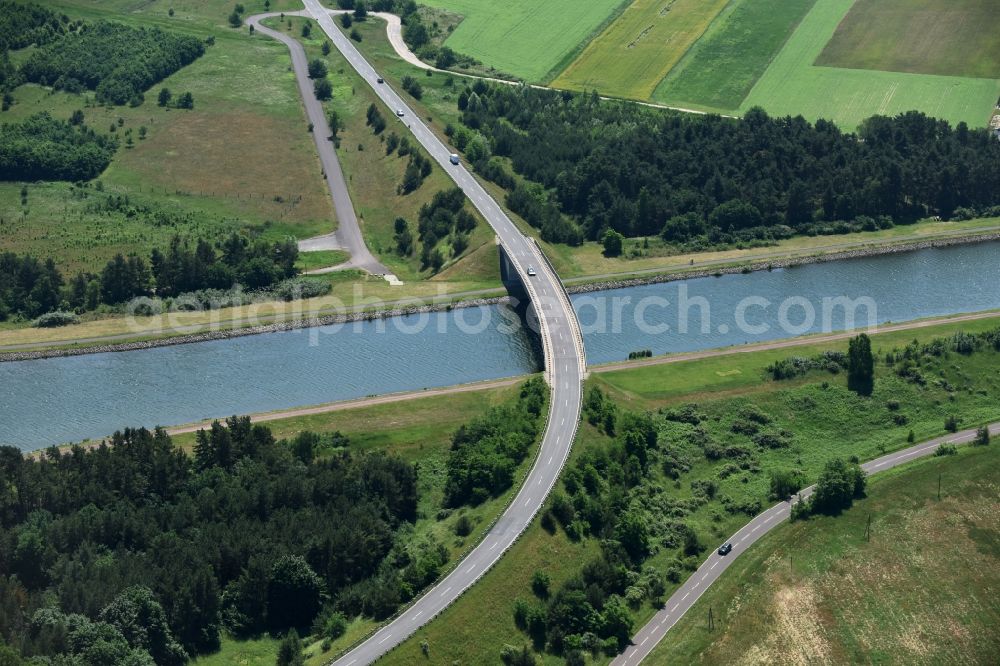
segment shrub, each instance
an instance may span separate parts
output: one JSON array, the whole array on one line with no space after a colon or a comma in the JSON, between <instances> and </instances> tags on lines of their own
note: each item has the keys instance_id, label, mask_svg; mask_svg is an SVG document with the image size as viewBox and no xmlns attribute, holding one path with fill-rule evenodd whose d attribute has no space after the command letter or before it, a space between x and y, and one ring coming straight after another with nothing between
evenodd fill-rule
<instances>
[{"instance_id":1,"label":"shrub","mask_svg":"<svg viewBox=\"0 0 1000 666\"><path fill-rule=\"evenodd\" d=\"M302 278L294 278L285 280L270 288L270 292L275 297L281 300L289 301L316 297L328 294L332 287L330 283L314 279Z\"/></svg>"},{"instance_id":2,"label":"shrub","mask_svg":"<svg viewBox=\"0 0 1000 666\"><path fill-rule=\"evenodd\" d=\"M990 432L988 426L981 426L977 431L975 439L973 440L973 444L977 446L985 446L990 444Z\"/></svg>"},{"instance_id":3,"label":"shrub","mask_svg":"<svg viewBox=\"0 0 1000 666\"><path fill-rule=\"evenodd\" d=\"M948 443L940 445L935 451L934 454L936 456L946 456L953 455L957 454L957 447L953 444L946 444Z\"/></svg>"},{"instance_id":4,"label":"shrub","mask_svg":"<svg viewBox=\"0 0 1000 666\"><path fill-rule=\"evenodd\" d=\"M770 483L770 497L774 499L784 500L790 497L800 490L804 484L804 476L800 471L782 470L776 470L771 472Z\"/></svg>"},{"instance_id":5,"label":"shrub","mask_svg":"<svg viewBox=\"0 0 1000 666\"><path fill-rule=\"evenodd\" d=\"M946 431L954 433L958 431L959 427L959 419L955 415L951 415L946 418L944 425Z\"/></svg>"},{"instance_id":6,"label":"shrub","mask_svg":"<svg viewBox=\"0 0 1000 666\"><path fill-rule=\"evenodd\" d=\"M524 599L516 598L513 604L513 616L516 627L523 629L527 627L527 619L530 608L529 604Z\"/></svg>"},{"instance_id":7,"label":"shrub","mask_svg":"<svg viewBox=\"0 0 1000 666\"><path fill-rule=\"evenodd\" d=\"M550 576L546 573L542 571L535 571L532 578L532 590L539 598L546 599L549 595L549 590L551 582Z\"/></svg>"},{"instance_id":8,"label":"shrub","mask_svg":"<svg viewBox=\"0 0 1000 666\"><path fill-rule=\"evenodd\" d=\"M327 619L324 626L324 634L328 639L335 640L343 636L346 631L348 623L346 616L340 612L333 612Z\"/></svg>"},{"instance_id":9,"label":"shrub","mask_svg":"<svg viewBox=\"0 0 1000 666\"><path fill-rule=\"evenodd\" d=\"M834 459L827 463L816 484L816 490L811 499L810 510L815 513L836 514L850 507L854 499L864 497L867 480L859 465L839 459Z\"/></svg>"},{"instance_id":10,"label":"shrub","mask_svg":"<svg viewBox=\"0 0 1000 666\"><path fill-rule=\"evenodd\" d=\"M468 536L472 530L472 523L467 515L461 515L455 523L454 530L456 535L462 537Z\"/></svg>"},{"instance_id":11,"label":"shrub","mask_svg":"<svg viewBox=\"0 0 1000 666\"><path fill-rule=\"evenodd\" d=\"M401 81L402 89L418 100L422 98L422 88L419 82L413 76L404 76Z\"/></svg>"},{"instance_id":12,"label":"shrub","mask_svg":"<svg viewBox=\"0 0 1000 666\"><path fill-rule=\"evenodd\" d=\"M59 327L79 323L79 318L74 312L60 311L59 310L44 314L36 319L33 323L34 327L42 328Z\"/></svg>"},{"instance_id":13,"label":"shrub","mask_svg":"<svg viewBox=\"0 0 1000 666\"><path fill-rule=\"evenodd\" d=\"M326 77L327 73L327 67L324 61L317 58L309 61L308 66L308 76L313 79L318 79Z\"/></svg>"},{"instance_id":14,"label":"shrub","mask_svg":"<svg viewBox=\"0 0 1000 666\"><path fill-rule=\"evenodd\" d=\"M328 79L324 78L314 80L314 93L317 99L321 101L326 101L331 99L333 90L331 84Z\"/></svg>"},{"instance_id":15,"label":"shrub","mask_svg":"<svg viewBox=\"0 0 1000 666\"><path fill-rule=\"evenodd\" d=\"M623 250L624 235L609 228L605 233L602 239L603 253L607 258L620 256Z\"/></svg>"}]
</instances>

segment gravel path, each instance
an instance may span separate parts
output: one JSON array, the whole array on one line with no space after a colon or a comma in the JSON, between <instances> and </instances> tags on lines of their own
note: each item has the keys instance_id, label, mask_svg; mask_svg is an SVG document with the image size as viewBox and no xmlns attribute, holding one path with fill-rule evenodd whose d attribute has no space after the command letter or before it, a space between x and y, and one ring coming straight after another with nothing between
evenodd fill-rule
<instances>
[{"instance_id":1,"label":"gravel path","mask_svg":"<svg viewBox=\"0 0 1000 666\"><path fill-rule=\"evenodd\" d=\"M341 249L349 251L351 259L338 268L358 268L375 275L391 274L390 270L375 258L365 243L333 142L328 139L332 134L321 103L314 95L312 82L308 75L307 56L299 41L285 34L262 25L261 20L281 16L277 11L248 17L246 21L257 32L282 42L289 48L292 64L308 119L313 127L313 137L331 195L339 224L336 232L300 242L300 249L306 251ZM306 11L286 12L286 16L309 16Z\"/></svg>"}]
</instances>

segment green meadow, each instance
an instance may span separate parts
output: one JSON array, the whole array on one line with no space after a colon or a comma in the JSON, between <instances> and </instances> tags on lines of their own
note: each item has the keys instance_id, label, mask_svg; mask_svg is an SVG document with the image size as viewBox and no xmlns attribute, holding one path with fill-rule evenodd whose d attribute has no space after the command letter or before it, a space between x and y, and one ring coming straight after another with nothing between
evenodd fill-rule
<instances>
[{"instance_id":1,"label":"green meadow","mask_svg":"<svg viewBox=\"0 0 1000 666\"><path fill-rule=\"evenodd\" d=\"M21 206L20 184L0 184L0 241L6 249L54 258L66 271L97 270L117 252L146 254L152 246L164 246L174 234L217 237L239 229L274 240L291 235L302 238L335 230L335 217L291 71L287 47L271 40L253 37L225 25L233 4L221 0L172 2L174 16L169 16L167 2L60 0L45 4L74 18L93 20L107 19L216 39L203 56L145 92L145 102L136 108L95 106L92 93L70 94L26 84L13 91L15 104L0 116L0 123L17 122L42 110L64 119L80 108L87 124L99 132L114 131L123 142L107 170L91 185L79 189L65 183L28 184L27 206ZM153 224L146 216L101 207L107 193L126 195L130 203L169 217L170 224ZM194 110L158 107L156 96L161 87L169 88L176 96L188 90L194 95ZM245 3L247 12L263 11L263 0ZM297 6L292 0L274 0L275 10ZM130 147L123 138L127 131L134 139Z\"/></svg>"},{"instance_id":2,"label":"green meadow","mask_svg":"<svg viewBox=\"0 0 1000 666\"><path fill-rule=\"evenodd\" d=\"M623 0L551 0L541 3L534 0L508 0L502 3L489 0L427 0L426 4L459 13L466 17L444 43L456 51L472 56L497 69L531 82L543 81L548 73L574 54L621 4Z\"/></svg>"},{"instance_id":3,"label":"green meadow","mask_svg":"<svg viewBox=\"0 0 1000 666\"><path fill-rule=\"evenodd\" d=\"M987 78L1000 78L1000 40L996 36L1000 24L995 0L858 0L841 23L821 54L817 64L839 67Z\"/></svg>"}]
</instances>

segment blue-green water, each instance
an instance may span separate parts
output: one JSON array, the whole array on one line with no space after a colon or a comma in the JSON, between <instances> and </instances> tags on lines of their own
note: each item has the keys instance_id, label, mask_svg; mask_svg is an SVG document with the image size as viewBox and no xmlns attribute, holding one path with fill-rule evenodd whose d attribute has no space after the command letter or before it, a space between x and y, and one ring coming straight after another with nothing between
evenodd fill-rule
<instances>
[{"instance_id":1,"label":"blue-green water","mask_svg":"<svg viewBox=\"0 0 1000 666\"><path fill-rule=\"evenodd\" d=\"M441 313L126 352L0 364L0 441L28 449L71 440L99 437L127 425L179 424L212 417L280 409L376 394L433 387L525 374L540 369L536 342L524 326L512 326L510 310L491 306ZM650 349L656 354L711 348L845 328L844 308L835 303L824 317L824 301L844 297L870 305L857 307L854 327L1000 308L1000 244L989 243L803 266L786 270L705 278L579 295L572 298L583 325L589 364L623 360L631 350Z\"/></svg>"}]
</instances>

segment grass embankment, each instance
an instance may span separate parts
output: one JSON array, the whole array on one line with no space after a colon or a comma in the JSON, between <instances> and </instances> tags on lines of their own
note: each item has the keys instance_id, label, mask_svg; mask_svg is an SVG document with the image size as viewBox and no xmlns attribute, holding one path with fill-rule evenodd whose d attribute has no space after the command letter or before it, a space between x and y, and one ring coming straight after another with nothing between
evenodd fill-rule
<instances>
[{"instance_id":1,"label":"grass embankment","mask_svg":"<svg viewBox=\"0 0 1000 666\"><path fill-rule=\"evenodd\" d=\"M519 385L465 393L421 398L409 401L271 421L267 425L277 438L293 437L304 430L320 433L339 432L350 439L350 450L358 452L380 451L419 464L418 478L419 492L418 519L414 528L414 538L432 536L449 549L449 564L453 564L462 552L480 539L486 528L505 506L513 490L473 508L468 507L445 513L440 520L446 474L445 467L453 433L462 425L483 414L491 407L510 403L518 397ZM219 666L258 664L271 666L275 660L279 641L268 637L245 641L224 638L220 652L194 661L198 665ZM340 650L362 637L376 625L372 620L354 619L343 637L331 643L330 651L323 652L319 641L307 644L308 666L326 663ZM474 527L467 537L457 537L454 530L455 521L462 515L468 516ZM194 447L195 433L175 435L172 440L186 448ZM532 455L518 473L526 471Z\"/></svg>"},{"instance_id":2,"label":"grass embankment","mask_svg":"<svg viewBox=\"0 0 1000 666\"><path fill-rule=\"evenodd\" d=\"M735 111L794 31L803 17L815 5L815 0L787 0L778 4L764 0L739 0L728 4L701 37L658 85L652 95L654 101L670 105L731 114Z\"/></svg>"},{"instance_id":3,"label":"grass embankment","mask_svg":"<svg viewBox=\"0 0 1000 666\"><path fill-rule=\"evenodd\" d=\"M146 92L144 104L136 108L87 106L93 94L72 95L29 84L12 91L17 103L0 116L0 122L15 122L42 110L63 119L82 108L86 123L99 132L108 132L113 125L123 144L108 169L100 177L103 193L93 185L77 189L66 183L28 184L28 205L21 207L20 184L0 184L0 238L5 249L55 259L65 273L81 270L97 271L115 252L147 254L153 246L164 247L174 234L215 238L241 228L272 240L292 235L301 238L331 231L336 227L333 211L302 111L298 91L287 70L290 62L284 46L269 41L248 39L245 29L234 30L225 23L233 4L219 0L174 2L172 18L165 5L117 0L97 4L84 0L59 0L48 5L74 18L104 19L215 38L202 57ZM128 195L131 203L169 216L169 224L154 224L151 215L131 215L125 210L102 212L93 209L111 193ZM176 96L191 91L196 104L193 110L169 109L156 106L159 87L168 87ZM271 2L274 9L299 8L293 0ZM124 133L132 130L133 147L125 146ZM255 1L246 6L249 12L264 4ZM140 139L140 127L146 127L146 138Z\"/></svg>"},{"instance_id":4,"label":"grass embankment","mask_svg":"<svg viewBox=\"0 0 1000 666\"><path fill-rule=\"evenodd\" d=\"M320 251L304 252L300 253L296 265L299 270L303 272L335 266L349 260L349 255L346 251L330 250L322 250Z\"/></svg>"},{"instance_id":5,"label":"grass embankment","mask_svg":"<svg viewBox=\"0 0 1000 666\"><path fill-rule=\"evenodd\" d=\"M928 458L874 477L869 483L868 496L839 517L822 517L781 526L750 549L719 579L646 660L646 664L719 663L747 660L763 663L991 663L1000 649L1000 608L994 591L1000 583L997 548L1000 543L1000 494L996 474L1000 450L994 445L984 448L964 447L957 456ZM708 608L713 610L715 631L707 630ZM871 520L871 540L864 539L869 516ZM936 497L940 478L941 498Z\"/></svg>"},{"instance_id":6,"label":"grass embankment","mask_svg":"<svg viewBox=\"0 0 1000 666\"><path fill-rule=\"evenodd\" d=\"M698 496L697 485L715 484L713 499L699 502L680 519L693 528L704 545L711 548L749 519L745 512L724 507L745 505L755 514L754 504L766 505L770 470L800 469L811 481L829 458L857 455L862 460L905 447L911 429L917 441L943 434L945 417L958 414L964 427L1000 418L995 400L1000 372L1000 354L993 351L926 359L922 371L929 381L925 387L912 384L879 362L874 396L862 399L846 389L845 377L817 370L797 379L778 382L764 379L765 369L773 360L831 349L845 351L846 342L775 353L738 355L596 375L589 382L604 389L623 409L635 412L677 407L695 401L698 426L673 420L661 412L654 416L659 427L660 451L668 450L690 467L675 481L663 478L658 458L650 466L651 474L638 488L636 497L658 497L675 508ZM429 664L448 664L454 659L477 663L495 662L504 644L522 646L531 640L514 625L511 603L516 596L532 600L531 579L536 569L552 576L554 591L599 550L596 538L572 542L560 528L551 537L536 521L497 567L447 611L386 658L388 664L407 664L421 659L420 642L426 640L430 647ZM787 448L760 448L732 429L750 410L764 415L770 422L761 430L792 433ZM925 342L956 329L946 327L874 337L873 348L881 353L915 338ZM588 450L611 445L609 438L585 422L573 450L570 467ZM720 459L709 459L692 438L697 428L726 451ZM645 563L663 573L677 556L677 548L660 548ZM648 600L632 611L636 629L651 617L655 610ZM559 659L545 655L544 663L562 663ZM677 586L669 583L667 595Z\"/></svg>"},{"instance_id":7,"label":"grass embankment","mask_svg":"<svg viewBox=\"0 0 1000 666\"><path fill-rule=\"evenodd\" d=\"M207 311L175 312L157 316L96 318L71 327L55 328L36 328L10 323L0 325L0 346L17 345L21 351L37 347L61 349L133 341L156 340L211 331L235 329L281 322L298 321L320 316L351 314L358 312L382 311L388 308L426 303L445 305L461 299L459 295L478 298L502 296L507 292L491 283L461 283L427 282L409 283L403 287L392 287L385 280L354 271L344 271L321 276L332 284L332 293L322 297L291 301L270 301L244 306Z\"/></svg>"},{"instance_id":8,"label":"grass embankment","mask_svg":"<svg viewBox=\"0 0 1000 666\"><path fill-rule=\"evenodd\" d=\"M995 2L990 0L858 0L841 23L815 64L824 66L997 79L1000 75L1000 41L995 38L1000 25Z\"/></svg>"},{"instance_id":9,"label":"grass embankment","mask_svg":"<svg viewBox=\"0 0 1000 666\"><path fill-rule=\"evenodd\" d=\"M610 25L584 48L580 56L552 81L552 87L576 90L597 90L600 94L648 101L657 85L684 55L727 4L727 0L675 0L665 3L660 0L636 0Z\"/></svg>"},{"instance_id":10,"label":"grass embankment","mask_svg":"<svg viewBox=\"0 0 1000 666\"><path fill-rule=\"evenodd\" d=\"M1000 92L1000 80L993 79L890 72L816 66L817 59L854 4L854 0L830 0L816 3L739 108L742 113L754 106L760 106L773 115L801 115L810 120L825 118L833 121L846 130L852 130L864 119L874 114L891 115L915 109L954 124L964 120L972 127L985 127Z\"/></svg>"},{"instance_id":11,"label":"grass embankment","mask_svg":"<svg viewBox=\"0 0 1000 666\"><path fill-rule=\"evenodd\" d=\"M489 0L428 0L427 4L448 9L465 17L445 43L455 51L475 57L490 66L531 82L540 81L594 32L608 16L613 14L623 0L590 0L586 2L571 0L552 0L542 3L532 0L516 0L500 3Z\"/></svg>"}]
</instances>

